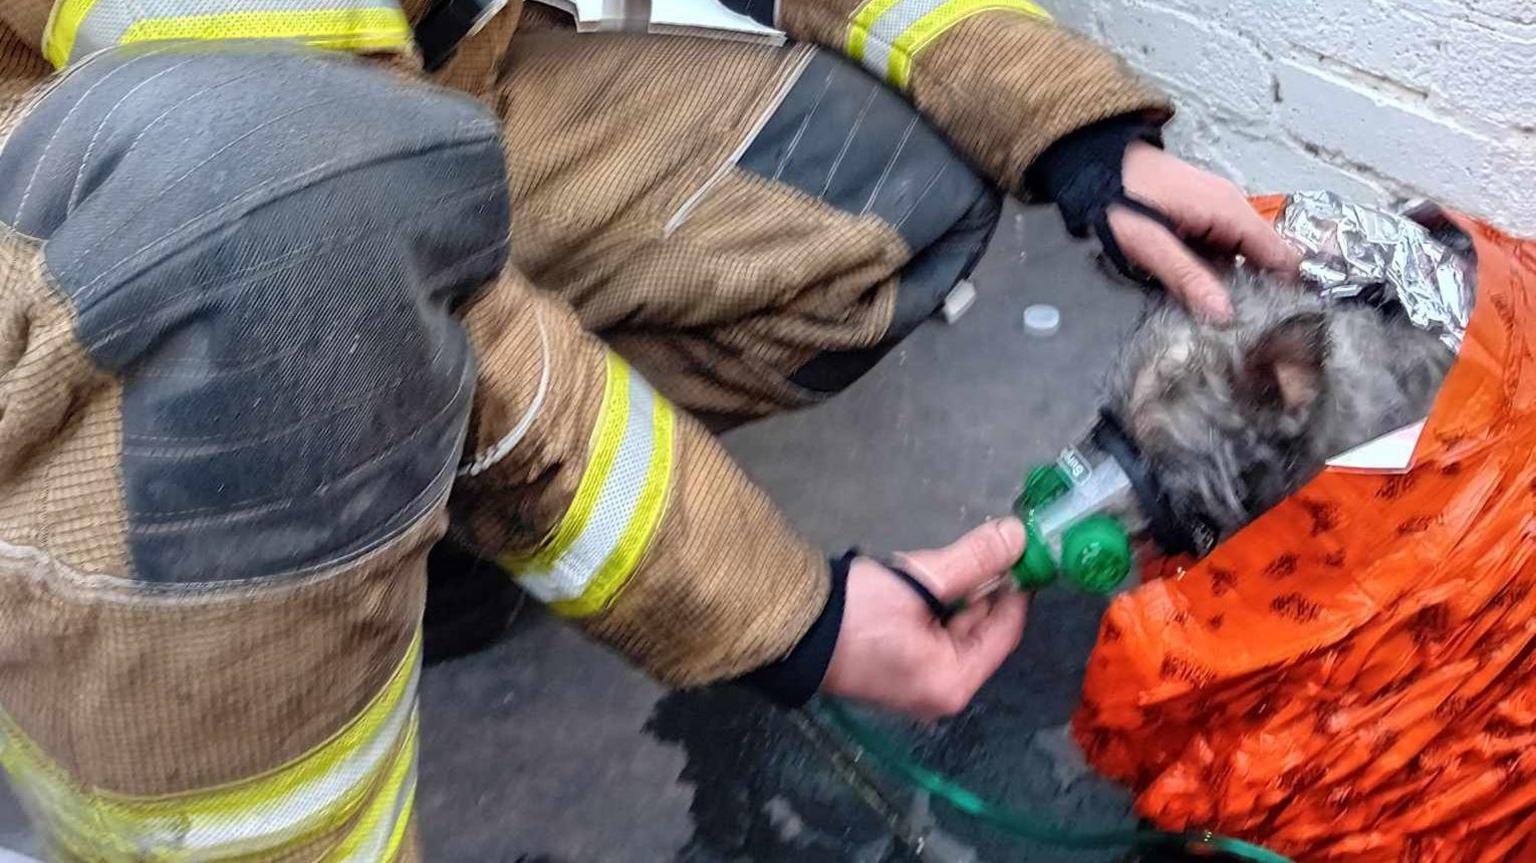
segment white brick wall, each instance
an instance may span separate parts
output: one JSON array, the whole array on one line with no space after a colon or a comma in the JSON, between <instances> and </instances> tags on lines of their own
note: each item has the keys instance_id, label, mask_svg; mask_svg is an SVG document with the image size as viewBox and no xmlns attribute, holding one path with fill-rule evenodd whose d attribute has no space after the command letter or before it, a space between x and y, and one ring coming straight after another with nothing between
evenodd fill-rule
<instances>
[{"instance_id":1,"label":"white brick wall","mask_svg":"<svg viewBox=\"0 0 1536 863\"><path fill-rule=\"evenodd\" d=\"M1399 197L1427 196L1481 216L1519 235L1536 236L1536 0L1044 0L1061 21L1109 46L1174 93L1180 112L1169 131L1170 148L1258 192L1328 187L1359 199L1389 202Z\"/></svg>"}]
</instances>

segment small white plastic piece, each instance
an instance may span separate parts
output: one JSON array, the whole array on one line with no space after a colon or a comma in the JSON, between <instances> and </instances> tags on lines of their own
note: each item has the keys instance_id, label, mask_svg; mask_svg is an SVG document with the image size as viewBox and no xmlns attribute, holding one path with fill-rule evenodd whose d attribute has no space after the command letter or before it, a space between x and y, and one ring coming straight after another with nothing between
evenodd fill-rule
<instances>
[{"instance_id":1,"label":"small white plastic piece","mask_svg":"<svg viewBox=\"0 0 1536 863\"><path fill-rule=\"evenodd\" d=\"M1023 320L1026 331L1031 335L1043 337L1054 335L1060 328L1061 318L1060 311L1054 306L1043 304L1037 304L1026 307L1023 314Z\"/></svg>"},{"instance_id":2,"label":"small white plastic piece","mask_svg":"<svg viewBox=\"0 0 1536 863\"><path fill-rule=\"evenodd\" d=\"M974 303L977 297L977 292L973 284L968 280L959 280L945 298L942 309L943 318L947 324L953 324L961 318L970 308Z\"/></svg>"}]
</instances>

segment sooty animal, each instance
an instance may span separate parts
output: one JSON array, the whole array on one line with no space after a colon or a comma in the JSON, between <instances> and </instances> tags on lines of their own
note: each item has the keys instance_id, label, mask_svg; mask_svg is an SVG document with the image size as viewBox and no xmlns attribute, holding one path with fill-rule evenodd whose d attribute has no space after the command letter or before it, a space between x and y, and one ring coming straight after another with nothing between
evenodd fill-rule
<instances>
[{"instance_id":1,"label":"sooty animal","mask_svg":"<svg viewBox=\"0 0 1536 863\"><path fill-rule=\"evenodd\" d=\"M1414 326L1400 312L1356 302L1325 302L1314 293L1239 269L1229 279L1235 314L1232 324L1221 328L1198 323L1173 300L1156 300L1126 345L1110 375L1108 408L1121 422L1161 484L1174 515L1187 522L1205 521L1222 540L1264 512L1316 475L1330 457L1425 416L1455 356L1436 336Z\"/></svg>"}]
</instances>

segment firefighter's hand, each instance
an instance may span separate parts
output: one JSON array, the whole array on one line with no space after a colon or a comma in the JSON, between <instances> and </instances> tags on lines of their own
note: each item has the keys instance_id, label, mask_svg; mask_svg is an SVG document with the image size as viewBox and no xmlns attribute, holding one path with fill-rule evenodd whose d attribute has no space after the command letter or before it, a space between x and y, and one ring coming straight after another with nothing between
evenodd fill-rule
<instances>
[{"instance_id":1,"label":"firefighter's hand","mask_svg":"<svg viewBox=\"0 0 1536 863\"><path fill-rule=\"evenodd\" d=\"M959 713L1019 643L1026 619L1027 597L1008 587L956 614L946 626L941 624L914 590L880 564L861 557L853 562L848 575L846 601L839 637L823 683L822 691L904 713L918 719L932 719ZM939 600L950 603L968 596L1004 573L1024 550L1024 528L1017 519L1009 518L981 525L947 548L900 554L896 563L922 582Z\"/></svg>"},{"instance_id":2,"label":"firefighter's hand","mask_svg":"<svg viewBox=\"0 0 1536 863\"><path fill-rule=\"evenodd\" d=\"M1219 323L1231 319L1232 309L1225 285L1197 253L1226 255L1241 254L1253 265L1290 276L1299 266L1299 257L1253 209L1237 186L1188 164L1151 145L1137 141L1126 148L1122 182L1127 194L1165 214L1178 227L1178 237L1147 217L1117 205L1109 209L1109 226L1126 258L1154 276L1193 311Z\"/></svg>"}]
</instances>

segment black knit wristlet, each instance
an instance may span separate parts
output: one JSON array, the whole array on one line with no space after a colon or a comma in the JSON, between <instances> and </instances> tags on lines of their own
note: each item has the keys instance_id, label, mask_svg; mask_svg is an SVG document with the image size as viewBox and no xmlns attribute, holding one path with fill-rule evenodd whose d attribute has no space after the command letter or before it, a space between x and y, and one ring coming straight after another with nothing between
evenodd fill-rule
<instances>
[{"instance_id":1,"label":"black knit wristlet","mask_svg":"<svg viewBox=\"0 0 1536 863\"><path fill-rule=\"evenodd\" d=\"M841 557L830 561L831 580L827 600L820 614L794 648L783 658L742 677L741 682L755 689L771 701L783 707L799 707L808 701L820 687L830 663L842 622L848 572L859 551L851 549Z\"/></svg>"},{"instance_id":2,"label":"black knit wristlet","mask_svg":"<svg viewBox=\"0 0 1536 863\"><path fill-rule=\"evenodd\" d=\"M1070 234L1083 239L1091 230L1099 240L1107 258L1123 275L1145 284L1152 284L1152 279L1128 260L1111 231L1108 218L1111 207L1119 205L1152 219L1176 234L1175 226L1170 219L1154 208L1127 195L1123 186L1123 165L1125 150L1135 140L1161 146L1159 127L1137 115L1124 115L1096 123L1070 134L1047 149L1031 166L1025 178L1025 187L1031 194L1056 203Z\"/></svg>"}]
</instances>

